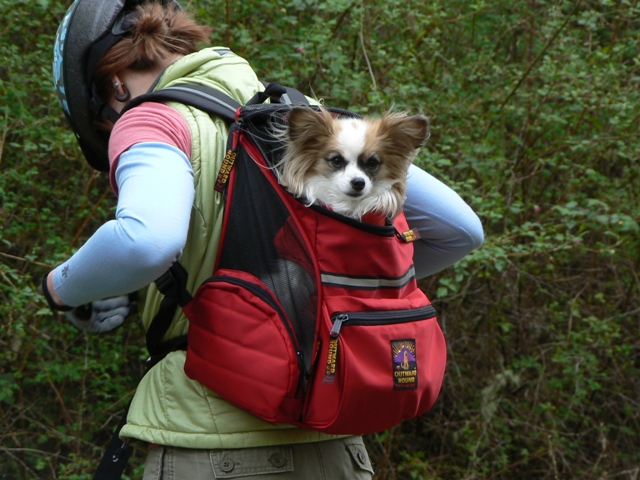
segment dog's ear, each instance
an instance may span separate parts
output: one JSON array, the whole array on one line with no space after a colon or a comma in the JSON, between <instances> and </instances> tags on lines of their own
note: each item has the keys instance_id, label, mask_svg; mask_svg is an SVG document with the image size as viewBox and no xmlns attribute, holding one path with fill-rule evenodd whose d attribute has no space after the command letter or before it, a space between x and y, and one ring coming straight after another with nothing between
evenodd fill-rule
<instances>
[{"instance_id":1,"label":"dog's ear","mask_svg":"<svg viewBox=\"0 0 640 480\"><path fill-rule=\"evenodd\" d=\"M397 139L407 145L411 145L414 149L422 147L429 137L429 120L423 115L414 115L407 118L403 116L397 117L392 128L395 134Z\"/></svg>"},{"instance_id":2,"label":"dog's ear","mask_svg":"<svg viewBox=\"0 0 640 480\"><path fill-rule=\"evenodd\" d=\"M288 113L287 118L286 141L286 148L277 168L280 183L289 189L294 196L300 197L304 196L305 176L309 170L313 168L317 161L322 156L332 132L332 119L330 113L323 109L319 111L313 108L304 106L294 106Z\"/></svg>"},{"instance_id":3,"label":"dog's ear","mask_svg":"<svg viewBox=\"0 0 640 480\"><path fill-rule=\"evenodd\" d=\"M402 114L388 114L383 116L380 131L384 133L395 147L399 150L414 150L423 146L430 135L428 118L422 115L407 116Z\"/></svg>"},{"instance_id":4,"label":"dog's ear","mask_svg":"<svg viewBox=\"0 0 640 480\"><path fill-rule=\"evenodd\" d=\"M300 142L307 143L315 138L327 136L331 134L330 114L323 109L319 112L310 107L304 106L293 106L287 116L288 125L287 132L288 137L291 142Z\"/></svg>"},{"instance_id":5,"label":"dog's ear","mask_svg":"<svg viewBox=\"0 0 640 480\"><path fill-rule=\"evenodd\" d=\"M430 135L429 123L428 118L422 115L416 115L408 117L407 118L405 127L407 135L412 139L414 148L421 148L426 142Z\"/></svg>"}]
</instances>

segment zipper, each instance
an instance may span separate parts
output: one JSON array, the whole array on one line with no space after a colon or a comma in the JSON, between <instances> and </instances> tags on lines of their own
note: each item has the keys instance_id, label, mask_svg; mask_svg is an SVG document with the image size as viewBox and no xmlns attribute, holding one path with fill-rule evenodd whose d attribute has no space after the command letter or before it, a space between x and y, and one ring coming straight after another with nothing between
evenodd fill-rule
<instances>
[{"instance_id":1,"label":"zipper","mask_svg":"<svg viewBox=\"0 0 640 480\"><path fill-rule=\"evenodd\" d=\"M293 344L298 364L299 372L299 382L298 389L302 389L302 392L306 391L307 382L305 372L306 371L305 364L304 353L300 347L298 339L294 330L287 320L286 315L278 303L267 293L265 289L248 281L231 276L223 275L211 277L203 283L225 282L234 285L242 287L259 298L276 311L286 329Z\"/></svg>"},{"instance_id":2,"label":"zipper","mask_svg":"<svg viewBox=\"0 0 640 480\"><path fill-rule=\"evenodd\" d=\"M410 310L375 311L371 312L339 312L332 315L331 319L333 324L330 334L331 339L337 339L344 324L355 325L381 325L408 322L430 319L436 317L436 311L434 307L431 305Z\"/></svg>"}]
</instances>

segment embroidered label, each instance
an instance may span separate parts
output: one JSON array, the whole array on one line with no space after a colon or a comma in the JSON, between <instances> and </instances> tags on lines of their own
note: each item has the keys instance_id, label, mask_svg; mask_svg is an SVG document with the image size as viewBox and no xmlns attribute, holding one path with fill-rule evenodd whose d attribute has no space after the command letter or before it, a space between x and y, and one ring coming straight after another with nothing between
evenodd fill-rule
<instances>
[{"instance_id":1,"label":"embroidered label","mask_svg":"<svg viewBox=\"0 0 640 480\"><path fill-rule=\"evenodd\" d=\"M334 339L330 339L329 343L326 366L325 367L325 373L323 379L323 384L330 384L334 382L335 378L337 357L338 351L338 338Z\"/></svg>"},{"instance_id":2,"label":"embroidered label","mask_svg":"<svg viewBox=\"0 0 640 480\"><path fill-rule=\"evenodd\" d=\"M235 162L236 156L236 150L228 150L226 154L219 172L217 178L214 189L219 192L223 191L227 183L233 166Z\"/></svg>"},{"instance_id":3,"label":"embroidered label","mask_svg":"<svg viewBox=\"0 0 640 480\"><path fill-rule=\"evenodd\" d=\"M413 390L417 389L418 383L418 370L416 356L416 343L415 339L401 339L399 340L391 340L391 346L393 365L394 389L399 390Z\"/></svg>"}]
</instances>

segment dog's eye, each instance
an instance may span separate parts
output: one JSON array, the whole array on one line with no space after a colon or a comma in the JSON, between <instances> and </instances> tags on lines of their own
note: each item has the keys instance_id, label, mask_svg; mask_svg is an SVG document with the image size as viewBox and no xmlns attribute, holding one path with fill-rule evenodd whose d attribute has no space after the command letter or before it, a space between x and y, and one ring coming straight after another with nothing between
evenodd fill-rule
<instances>
[{"instance_id":1,"label":"dog's eye","mask_svg":"<svg viewBox=\"0 0 640 480\"><path fill-rule=\"evenodd\" d=\"M373 155L367 159L365 163L365 167L368 169L373 170L375 169L382 163L378 157L374 155Z\"/></svg>"},{"instance_id":2,"label":"dog's eye","mask_svg":"<svg viewBox=\"0 0 640 480\"><path fill-rule=\"evenodd\" d=\"M342 168L345 164L346 163L344 158L340 155L336 155L326 159L330 164L334 168L338 169Z\"/></svg>"}]
</instances>

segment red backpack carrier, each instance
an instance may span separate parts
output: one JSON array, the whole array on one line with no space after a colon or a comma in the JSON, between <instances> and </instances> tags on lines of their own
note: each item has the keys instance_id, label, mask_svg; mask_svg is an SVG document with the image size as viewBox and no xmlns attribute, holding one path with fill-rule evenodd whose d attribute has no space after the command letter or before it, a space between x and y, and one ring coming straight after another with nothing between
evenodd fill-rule
<instances>
[{"instance_id":1,"label":"red backpack carrier","mask_svg":"<svg viewBox=\"0 0 640 480\"><path fill-rule=\"evenodd\" d=\"M215 187L226 196L223 235L217 263L211 277L202 284L192 298L184 288L184 270L177 264L157 283L169 306L172 298L178 300L190 322L186 345L185 373L234 404L270 422L282 422L334 434L360 434L381 431L426 412L434 403L441 388L446 362L446 345L431 302L417 286L413 262L413 232L402 215L384 226L360 222L316 206L308 207L279 185L272 167L282 155L283 145L271 133L275 124L284 124L291 105L273 102L292 97L303 103L305 96L273 84L250 105L241 106L218 91L187 85L172 87L144 97L139 101L178 100L227 119L230 124L229 148ZM174 310L164 307L147 334L152 355L180 347L181 339L162 344L158 343ZM329 108L332 114L355 116L352 112ZM270 96L272 104L261 103Z\"/></svg>"}]
</instances>

